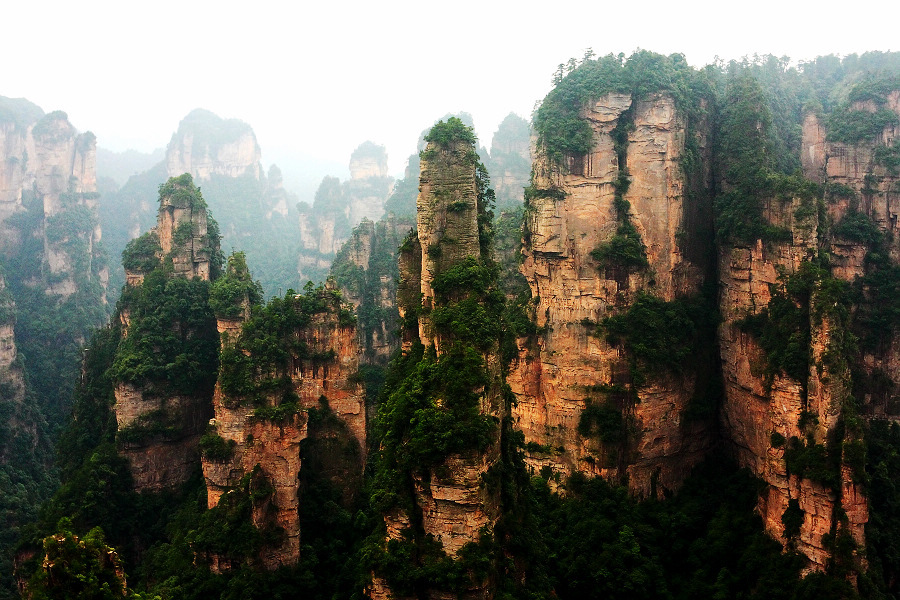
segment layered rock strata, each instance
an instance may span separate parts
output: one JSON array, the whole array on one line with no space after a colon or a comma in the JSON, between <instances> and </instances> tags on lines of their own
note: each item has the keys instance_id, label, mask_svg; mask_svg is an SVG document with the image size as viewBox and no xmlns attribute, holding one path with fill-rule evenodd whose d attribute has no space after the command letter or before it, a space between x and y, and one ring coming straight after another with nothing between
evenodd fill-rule
<instances>
[{"instance_id":1,"label":"layered rock strata","mask_svg":"<svg viewBox=\"0 0 900 600\"><path fill-rule=\"evenodd\" d=\"M538 147L532 184L535 191L526 210L524 262L522 269L531 289L539 335L533 340L520 340L520 357L508 380L518 400L511 413L531 449L525 461L537 471L548 467L563 476L576 472L627 481L631 491L644 496L676 488L712 443L706 423L687 418L687 408L698 387L694 374L656 374L641 385L634 384L624 349L594 331L603 318L625 312L640 293L650 294L667 302L697 294L708 270L701 252L688 253L684 239L709 239L708 224L700 215L710 210L700 200L686 201L686 180L679 163L689 134L687 119L669 95L657 94L636 102L629 94L611 93L597 99L581 113L593 131L593 147L587 155L567 158L564 165L556 165ZM628 202L627 217L644 246L647 266L641 269L605 268L591 253L614 238L621 227L620 200ZM591 400L620 411L627 430L623 444L608 444L578 432L583 413ZM691 123L701 153L706 153L703 123ZM623 175L631 182L618 202L617 190ZM623 130L628 136L623 149L615 139ZM691 185L708 186L703 179Z\"/></svg>"},{"instance_id":2,"label":"layered rock strata","mask_svg":"<svg viewBox=\"0 0 900 600\"><path fill-rule=\"evenodd\" d=\"M896 418L900 414L888 393L878 392L900 384L895 335L888 332L854 331L862 337L885 334L891 339L878 345L861 344L861 356L846 356L835 364L834 353L847 334L847 324L832 317L827 308L817 309L817 298L826 292L815 289L810 300L809 333L810 370L800 381L777 373L773 378L764 372L766 356L754 337L742 331L741 320L768 307L774 291L803 266L823 254L829 258L827 277L861 287L864 300L870 292L864 278L880 268L870 252L881 252L876 237L885 240L890 265L898 261L896 198L899 176L889 159L899 132L895 121L873 136L852 143L829 138L826 127L814 112L803 116L801 158L805 177L824 186L819 213L800 220L797 202L769 201L766 221L791 231L790 241L726 246L720 252L721 312L720 342L726 393L721 419L741 465L749 467L770 485L760 498L759 509L769 533L786 544L793 543L808 560L807 570L826 570L835 558L833 539L847 534L855 545L852 568L864 568L865 526L869 518L865 486L851 466L848 449L862 442L849 424L857 411L870 418ZM840 453L838 470L831 482L791 472L791 447L821 448ZM867 114L885 108L900 116L900 90L887 94L881 107L870 101L856 102L842 109ZM784 517L793 504L802 511L802 524L792 540L787 540ZM848 219L870 232L867 237L844 226ZM854 397L858 406L848 414L848 400ZM854 308L854 319L865 315L863 307ZM873 387L865 383L882 379L889 383Z\"/></svg>"}]
</instances>

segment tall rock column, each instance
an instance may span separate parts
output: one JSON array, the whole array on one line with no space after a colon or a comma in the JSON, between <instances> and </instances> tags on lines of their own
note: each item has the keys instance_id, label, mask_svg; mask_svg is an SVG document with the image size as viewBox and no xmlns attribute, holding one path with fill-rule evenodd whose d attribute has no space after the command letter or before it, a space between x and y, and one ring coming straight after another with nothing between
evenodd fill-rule
<instances>
[{"instance_id":1,"label":"tall rock column","mask_svg":"<svg viewBox=\"0 0 900 600\"><path fill-rule=\"evenodd\" d=\"M123 293L118 316L124 333L112 369L115 385L115 413L118 427L117 440L120 453L128 458L137 491L156 491L175 488L186 481L199 463L198 443L212 412L211 402L218 358L218 336L215 319L209 306L209 280L218 277L221 265L217 228L207 216L205 204L190 175L186 174L161 185L158 224L153 230L131 242L122 254L128 282Z\"/></svg>"},{"instance_id":2,"label":"tall rock column","mask_svg":"<svg viewBox=\"0 0 900 600\"><path fill-rule=\"evenodd\" d=\"M812 112L804 116L801 158L805 177L778 175L766 161L769 117L758 83L748 76L731 82L723 122L724 189L719 201L721 244L719 252L721 326L718 330L725 389L721 418L724 432L738 460L769 485L760 495L759 510L768 533L806 557L808 571L826 571L835 567L851 574L865 568L864 547L868 507L865 495L865 455L861 417L878 415L878 400L864 393L870 382L884 376L881 365L892 362L891 343L873 343L873 339L893 338L891 331L874 331L867 321L881 281L870 273L889 268L891 250L883 245L890 225L890 172L876 160L877 150L896 134L894 127L872 132L871 139L837 140ZM840 106L830 122L838 123L844 113L875 112L876 106Z\"/></svg>"},{"instance_id":3,"label":"tall rock column","mask_svg":"<svg viewBox=\"0 0 900 600\"><path fill-rule=\"evenodd\" d=\"M409 237L401 248L398 299L404 324L404 357L395 365L378 421L384 434L379 456L377 497L384 517L387 540L382 561L373 566L375 573L369 593L372 598L438 597L491 598L491 584L470 572L466 581L446 590L428 576L429 569L459 561L463 548L474 548L483 537L491 534L500 512L498 483L487 483L501 459L501 420L508 414L499 349L503 295L496 288L496 274L490 261L490 203L492 195L476 155L474 133L457 118L436 124L425 140L429 143L422 153L417 235ZM411 545L410 564L401 572L387 566L402 546Z\"/></svg>"}]
</instances>

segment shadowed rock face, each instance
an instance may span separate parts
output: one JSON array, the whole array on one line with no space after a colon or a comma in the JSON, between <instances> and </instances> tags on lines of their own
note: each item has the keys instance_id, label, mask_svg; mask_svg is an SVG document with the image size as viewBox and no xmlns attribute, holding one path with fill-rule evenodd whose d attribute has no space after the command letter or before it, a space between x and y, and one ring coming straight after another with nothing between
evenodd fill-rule
<instances>
[{"instance_id":1,"label":"shadowed rock face","mask_svg":"<svg viewBox=\"0 0 900 600\"><path fill-rule=\"evenodd\" d=\"M693 375L657 375L635 390L631 384L627 360L621 348L594 334L592 323L627 310L640 290L666 301L698 293L709 265L686 256L679 238L708 237L694 213L703 208L686 203L684 176L679 165L687 133L685 119L669 96L657 95L635 103L629 94L610 93L583 112L595 135L591 152L558 168L537 149L533 185L537 192L527 210L523 272L537 301L535 312L537 324L544 332L530 343L520 339L520 360L508 379L518 399L512 416L528 441L548 450L528 453L526 461L537 470L547 466L564 475L577 471L618 480L627 476L630 489L640 495L676 489L712 442L705 424L687 420L684 414L696 388ZM645 248L648 268L621 273L602 267L590 252L616 235L618 228L615 182L626 171L631 181L623 197L630 204L629 217ZM577 432L587 398L602 399L605 395L631 424L632 435L619 447L584 437ZM629 123L625 150L617 152L614 133ZM704 124L694 124L701 133ZM598 388L617 392L595 392Z\"/></svg>"},{"instance_id":2,"label":"shadowed rock face","mask_svg":"<svg viewBox=\"0 0 900 600\"><path fill-rule=\"evenodd\" d=\"M754 337L742 331L739 320L770 305L773 289L801 268L801 264L822 252L829 254L830 277L852 284L872 270L866 259L871 243L844 234L840 224L850 215L871 223L871 227L885 235L891 264L899 260L896 206L898 174L876 158L900 135L896 125L890 125L870 139L851 144L828 139L826 127L813 112L805 114L802 127L801 161L806 178L826 185L820 216L798 219L798 202L768 201L766 220L791 231L790 241L725 246L720 251L721 311L720 344L726 395L721 417L725 432L742 466L747 466L770 485L758 504L768 533L785 543L783 516L793 500L803 512L802 524L793 542L808 561L807 570L823 570L834 555L829 540L834 535L848 534L859 547L864 549L868 507L864 488L844 455L832 485L791 473L784 444L775 444L775 438L805 440L833 448L856 441L853 433L846 429L845 398L855 395L863 417L896 419L899 415L888 394L851 388L850 367L857 369L852 379L886 378L894 385L900 382L900 364L896 335L885 344L861 347L861 356L845 356L836 363L828 354L845 335L846 325L829 313L809 316L810 370L801 382L778 373L770 380L764 371L766 356ZM900 90L886 95L884 106L900 116ZM873 101L853 103L851 110L876 112ZM865 568L865 558L855 555L858 568ZM820 290L814 290L809 304L815 306Z\"/></svg>"},{"instance_id":3,"label":"shadowed rock face","mask_svg":"<svg viewBox=\"0 0 900 600\"><path fill-rule=\"evenodd\" d=\"M164 382L151 381L140 384L119 381L115 387L115 411L119 436L119 452L128 458L136 490L140 492L170 490L187 481L199 463L198 443L212 412L210 396L201 394L174 393ZM219 240L209 237L206 208L189 174L169 180L161 189L157 224L149 234L160 242L155 255L148 256L147 261L161 264L163 260L171 260L172 270L168 277L211 281L211 258L217 253ZM123 327L123 337L127 337L132 324L132 307L124 301L117 316ZM143 286L145 272L126 270L127 287ZM191 331L186 336L215 335L213 331ZM127 431L146 432L146 435L129 435ZM173 328L188 327L179 323L172 323Z\"/></svg>"}]
</instances>

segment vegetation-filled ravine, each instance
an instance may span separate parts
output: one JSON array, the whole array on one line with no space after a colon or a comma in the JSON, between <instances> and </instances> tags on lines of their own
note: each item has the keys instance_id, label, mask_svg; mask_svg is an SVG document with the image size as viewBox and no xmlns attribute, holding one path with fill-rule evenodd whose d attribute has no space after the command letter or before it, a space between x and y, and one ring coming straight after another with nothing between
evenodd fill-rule
<instances>
[{"instance_id":1,"label":"vegetation-filled ravine","mask_svg":"<svg viewBox=\"0 0 900 600\"><path fill-rule=\"evenodd\" d=\"M552 90L533 114L531 152L521 147L528 123L508 116L488 156L465 121L449 115L427 131L404 179L394 182L385 217L349 228L353 191L391 186L383 175L322 182L314 209L339 221L346 238L326 281L268 297L252 271L252 262L283 268L284 254L266 264L262 239L225 257L218 228L196 179L186 173L159 186L158 223L122 252L124 285L110 323L83 334L103 320L97 271L87 246L96 218L74 194L64 209L85 218L69 229L31 203L12 220L27 246L63 244L76 259L73 294L52 297L23 261L3 261L0 281L0 351L19 343L16 360L0 364L0 598L248 599L252 598L487 599L890 599L900 597L900 293L900 233L893 209L900 188L900 58L896 52L819 58L798 64L770 56L693 68L680 56L638 51L632 55L586 56L559 66ZM531 156L533 174L520 203L508 186ZM0 125L29 119L0 102ZM383 149L363 145L356 159L378 163ZM241 216L240 193L229 191L229 222ZM259 176L247 196L264 196ZM40 501L34 512L17 505Z\"/></svg>"}]
</instances>

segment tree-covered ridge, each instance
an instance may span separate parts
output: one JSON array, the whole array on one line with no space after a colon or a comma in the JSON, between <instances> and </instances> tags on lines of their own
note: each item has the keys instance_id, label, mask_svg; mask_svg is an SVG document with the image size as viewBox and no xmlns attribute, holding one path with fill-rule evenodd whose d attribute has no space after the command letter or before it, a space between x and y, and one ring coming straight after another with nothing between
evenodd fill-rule
<instances>
[{"instance_id":1,"label":"tree-covered ridge","mask_svg":"<svg viewBox=\"0 0 900 600\"><path fill-rule=\"evenodd\" d=\"M210 305L217 318L232 319L243 316L249 312L251 306L263 303L263 294L262 287L258 282L253 280L246 262L246 255L242 252L233 252L228 258L225 274L214 282L210 291Z\"/></svg>"},{"instance_id":2,"label":"tree-covered ridge","mask_svg":"<svg viewBox=\"0 0 900 600\"><path fill-rule=\"evenodd\" d=\"M210 150L214 151L220 146L238 141L242 137L246 135L253 136L255 143L255 136L251 127L246 123L238 119L224 119L208 110L198 108L190 112L179 124L177 131L173 136L173 140L189 135L193 136L193 150L201 154Z\"/></svg>"},{"instance_id":3,"label":"tree-covered ridge","mask_svg":"<svg viewBox=\"0 0 900 600\"><path fill-rule=\"evenodd\" d=\"M9 123L19 129L24 129L30 125L40 120L44 115L44 111L38 106L24 98L11 98L0 96L0 123Z\"/></svg>"},{"instance_id":4,"label":"tree-covered ridge","mask_svg":"<svg viewBox=\"0 0 900 600\"><path fill-rule=\"evenodd\" d=\"M712 82L708 70L696 70L688 65L683 55L675 54L668 57L642 50L625 59L624 55L609 55L596 59L587 54L582 62L570 61L567 74L563 77L562 66L555 79L555 87L546 97L533 117L538 144L552 161L560 163L565 155L583 155L591 150L593 143L593 132L588 122L581 115L590 103L609 93L630 94L634 100L642 100L654 93L664 93L672 96L678 108L688 114L698 114L704 111L703 100L712 94Z\"/></svg>"},{"instance_id":5,"label":"tree-covered ridge","mask_svg":"<svg viewBox=\"0 0 900 600\"><path fill-rule=\"evenodd\" d=\"M322 354L311 350L298 335L301 329L310 323L315 314L336 313L341 324L352 322L352 314L343 307L339 291L316 288L309 284L302 295L290 290L282 297L275 297L264 305L259 304L251 306L250 318L242 324L241 333L234 339L227 339L222 350L219 381L222 391L228 398L229 403L240 404L245 403L260 407L270 404L296 406L297 398L292 386L292 374L299 361L307 360L325 362L335 357L333 349Z\"/></svg>"},{"instance_id":6,"label":"tree-covered ridge","mask_svg":"<svg viewBox=\"0 0 900 600\"><path fill-rule=\"evenodd\" d=\"M823 572L801 579L802 558L766 536L754 511L761 484L729 463L701 466L673 498L640 501L603 480L536 478L522 463L523 440L509 420L495 420L477 409L488 393L500 391L504 404L515 400L496 375L496 344L502 364L516 353L515 337L535 333L533 322L524 316L531 297L512 299L522 288L515 275L519 217L492 220L482 176L482 258L471 257L442 271L433 283L435 303L415 306L405 324L418 336L417 316L426 315L443 338L441 352L416 344L396 360L387 378L374 438L378 456L368 472L371 493L358 504L345 505L330 479L307 468L323 457L323 447L305 446L299 495L304 547L299 565L268 574L251 563L261 544L279 532L254 528L251 509L271 501L271 488L250 473L215 510L207 510L205 489L199 478L175 495L133 494L126 463L115 451L115 420L110 410L121 330L102 329L88 348L75 419L62 442L64 487L45 511L35 541L57 532L63 541L90 538L117 548L133 587L158 598L361 598L374 569L398 592L426 598L436 588L464 597L476 585L489 580L499 598L782 598L786 599L891 598L896 592L900 495L895 488L900 433L882 421L874 421L860 442L861 420L846 407L845 438L827 446L810 437L771 439L773 451L784 448L789 474L836 486L843 454L856 482L865 482L872 504L868 557L872 569L860 577L858 595L846 578L848 562L843 554ZM253 306L241 335L226 341L218 382L234 394L230 400L257 406L259 416L276 420L298 407L286 384L292 357L317 361L290 333L324 311L339 308L337 297L324 289L284 295L263 306L246 264L237 253L203 300L203 287L160 288L161 253L150 237L136 244L131 255L152 296L126 298L160 346L179 346L164 330L166 320L192 315L234 317ZM799 92L786 101L780 90L793 90L788 68L766 64L732 65L715 88L723 95L709 109L722 162L713 166L720 183L720 241L783 240L784 230L769 231L759 209L768 196L805 199L806 219L834 188L821 189L792 174L791 145L799 139L792 116ZM842 337L826 356L835 362L856 354L851 346L884 347L898 323L899 278L879 228L856 207L830 233L870 245L866 275L849 287L829 276L827 257L807 257L797 277L785 277L772 290L770 306L742 323L764 350L766 372L803 380L815 366L809 353L810 329L825 312ZM640 293L628 310L588 325L627 351L636 384L653 369L683 375L718 323L711 303L663 300ZM499 437L500 461L483 476L482 490L499 497L502 515L491 532L450 559L433 538L418 532L415 502L431 472L443 478L442 463L448 456L490 449ZM378 249L370 272L360 273L345 247L335 273L342 283L375 301L377 278L395 272L385 248ZM613 444L629 433L627 415L595 399L585 411L579 430ZM385 544L383 515L398 507L412 508L410 530ZM885 377L855 377L853 404L866 393L893 402ZM782 521L788 539L797 535L799 503L792 502ZM215 574L206 568L207 554L229 557L233 570ZM166 351L153 376L190 365ZM507 246L496 264L488 259L493 228ZM308 411L311 426L333 418L325 404ZM625 231L620 232L639 263L645 249ZM835 552L847 552L847 537L833 536ZM357 323L385 316L360 309ZM629 206L619 203L621 227L627 227ZM703 407L708 416L719 400L714 394ZM106 532L106 541L89 531L99 524ZM73 524L57 522L69 514Z\"/></svg>"}]
</instances>

